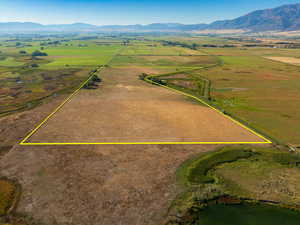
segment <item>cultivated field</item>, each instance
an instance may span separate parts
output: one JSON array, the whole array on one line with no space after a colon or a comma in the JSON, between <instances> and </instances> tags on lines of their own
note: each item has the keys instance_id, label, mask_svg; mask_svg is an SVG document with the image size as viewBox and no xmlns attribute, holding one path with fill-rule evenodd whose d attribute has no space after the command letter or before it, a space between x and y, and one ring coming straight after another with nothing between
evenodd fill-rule
<instances>
[{"instance_id":1,"label":"cultivated field","mask_svg":"<svg viewBox=\"0 0 300 225\"><path fill-rule=\"evenodd\" d=\"M165 55L169 56L186 55L203 55L203 53L199 53L198 51L181 47L174 47L170 48L169 46L164 46L159 43L153 43L149 42L148 44L147 42L141 45L138 43L129 46L120 53L120 55Z\"/></svg>"}]
</instances>

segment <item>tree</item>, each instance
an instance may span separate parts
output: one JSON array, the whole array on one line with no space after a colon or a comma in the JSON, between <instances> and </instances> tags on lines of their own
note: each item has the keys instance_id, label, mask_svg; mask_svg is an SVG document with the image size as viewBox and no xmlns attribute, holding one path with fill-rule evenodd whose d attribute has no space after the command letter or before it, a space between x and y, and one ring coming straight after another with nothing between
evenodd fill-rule
<instances>
[{"instance_id":1,"label":"tree","mask_svg":"<svg viewBox=\"0 0 300 225\"><path fill-rule=\"evenodd\" d=\"M197 48L197 44L195 43L193 43L191 49L196 50Z\"/></svg>"},{"instance_id":2,"label":"tree","mask_svg":"<svg viewBox=\"0 0 300 225\"><path fill-rule=\"evenodd\" d=\"M39 65L35 63L30 65L32 66L31 67L35 68L39 67Z\"/></svg>"},{"instance_id":3,"label":"tree","mask_svg":"<svg viewBox=\"0 0 300 225\"><path fill-rule=\"evenodd\" d=\"M33 57L38 56L48 56L48 54L40 51L38 50L37 50L33 52L32 55Z\"/></svg>"}]
</instances>

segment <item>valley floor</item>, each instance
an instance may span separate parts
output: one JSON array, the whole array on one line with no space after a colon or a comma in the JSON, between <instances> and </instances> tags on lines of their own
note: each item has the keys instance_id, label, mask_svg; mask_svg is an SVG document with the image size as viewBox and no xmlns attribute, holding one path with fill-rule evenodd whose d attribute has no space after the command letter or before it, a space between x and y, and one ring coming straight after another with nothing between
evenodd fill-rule
<instances>
[{"instance_id":1,"label":"valley floor","mask_svg":"<svg viewBox=\"0 0 300 225\"><path fill-rule=\"evenodd\" d=\"M17 145L1 158L0 165L1 175L17 179L22 186L22 194L17 211L33 217L34 221L40 221L46 225L96 224L115 225L152 225L164 224L168 208L180 189L176 184L175 177L176 168L184 161L202 152L214 149L215 145L120 145L52 146L24 146ZM157 86L153 86L137 79L138 75L143 72L157 72L137 69L108 69L102 74L103 82L97 90L82 90L80 94L73 99L28 141L70 141L93 140L105 137L102 141L112 141L106 137L114 137L117 142L123 135L131 141L142 133L152 140L157 140L161 138L170 138L183 141L185 137L192 137L200 141L206 140L221 141L260 141L259 138L208 108L170 91ZM6 135L6 140L20 138L45 116L49 114L60 102L62 98L29 111L6 117L1 127L2 135ZM13 125L18 127L13 130L4 129Z\"/></svg>"}]
</instances>

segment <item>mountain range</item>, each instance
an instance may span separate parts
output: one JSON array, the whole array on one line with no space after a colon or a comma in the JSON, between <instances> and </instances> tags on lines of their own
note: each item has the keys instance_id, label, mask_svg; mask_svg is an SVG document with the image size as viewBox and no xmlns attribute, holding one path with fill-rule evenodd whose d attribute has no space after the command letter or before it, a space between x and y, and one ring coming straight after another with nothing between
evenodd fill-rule
<instances>
[{"instance_id":1,"label":"mountain range","mask_svg":"<svg viewBox=\"0 0 300 225\"><path fill-rule=\"evenodd\" d=\"M232 20L217 21L210 24L189 24L191 25L176 23L155 23L147 25L142 25L138 24L134 25L111 25L99 26L82 23L67 24L43 25L38 23L26 22L14 22L0 23L0 33L23 32L52 31L65 32L77 32L106 31L129 32L191 32L207 30L243 30L252 32L265 31L287 31L300 30L300 4L290 4L271 9L258 10Z\"/></svg>"}]
</instances>

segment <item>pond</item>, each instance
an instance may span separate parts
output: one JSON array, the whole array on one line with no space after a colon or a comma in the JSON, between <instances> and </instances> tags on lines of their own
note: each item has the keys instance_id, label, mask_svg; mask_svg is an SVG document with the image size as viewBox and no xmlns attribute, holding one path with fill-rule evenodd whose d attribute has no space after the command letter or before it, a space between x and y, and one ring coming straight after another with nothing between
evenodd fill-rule
<instances>
[{"instance_id":1,"label":"pond","mask_svg":"<svg viewBox=\"0 0 300 225\"><path fill-rule=\"evenodd\" d=\"M199 220L194 224L199 225L300 225L300 212L295 211L288 209L270 205L266 204L257 204L244 203L240 204L232 205L218 204L211 204L201 211L199 215Z\"/></svg>"}]
</instances>

